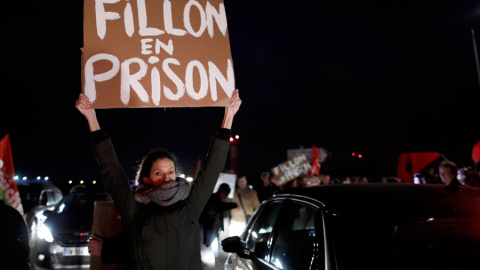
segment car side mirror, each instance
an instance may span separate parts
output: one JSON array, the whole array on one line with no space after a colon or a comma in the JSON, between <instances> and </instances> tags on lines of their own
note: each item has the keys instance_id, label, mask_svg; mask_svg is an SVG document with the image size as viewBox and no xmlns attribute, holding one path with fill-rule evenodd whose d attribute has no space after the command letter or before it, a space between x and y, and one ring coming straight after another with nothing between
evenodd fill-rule
<instances>
[{"instance_id":1,"label":"car side mirror","mask_svg":"<svg viewBox=\"0 0 480 270\"><path fill-rule=\"evenodd\" d=\"M53 211L51 210L44 210L43 213L44 216L48 217Z\"/></svg>"},{"instance_id":2,"label":"car side mirror","mask_svg":"<svg viewBox=\"0 0 480 270\"><path fill-rule=\"evenodd\" d=\"M245 245L241 240L239 236L233 236L224 239L221 242L222 249L226 252L232 253L236 253L238 255L242 258L248 258L249 256L249 252L245 250Z\"/></svg>"}]
</instances>

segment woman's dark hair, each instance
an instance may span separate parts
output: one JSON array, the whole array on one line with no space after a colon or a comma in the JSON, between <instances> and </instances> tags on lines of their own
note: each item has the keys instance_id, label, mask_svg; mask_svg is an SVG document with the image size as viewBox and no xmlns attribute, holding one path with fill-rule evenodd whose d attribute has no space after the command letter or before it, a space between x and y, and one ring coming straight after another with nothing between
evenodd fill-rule
<instances>
[{"instance_id":1,"label":"woman's dark hair","mask_svg":"<svg viewBox=\"0 0 480 270\"><path fill-rule=\"evenodd\" d=\"M175 155L166 150L162 149L153 149L145 156L139 164L137 168L136 176L135 181L137 186L143 184L143 177L149 177L151 168L154 162L160 159L168 159L172 161L174 165L175 169L175 173L177 173L178 166L177 165L177 161Z\"/></svg>"}]
</instances>

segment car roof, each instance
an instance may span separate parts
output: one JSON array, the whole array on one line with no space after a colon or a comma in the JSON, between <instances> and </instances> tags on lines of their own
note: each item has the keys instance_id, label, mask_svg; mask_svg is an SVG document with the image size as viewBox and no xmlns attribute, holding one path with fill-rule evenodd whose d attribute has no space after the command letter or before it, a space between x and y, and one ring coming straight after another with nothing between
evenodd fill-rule
<instances>
[{"instance_id":1,"label":"car roof","mask_svg":"<svg viewBox=\"0 0 480 270\"><path fill-rule=\"evenodd\" d=\"M317 201L324 205L326 209L337 215L362 216L368 215L372 217L377 216L394 220L407 220L432 217L439 218L446 218L460 216L480 217L480 189L471 187L461 187L456 191L450 191L443 185L420 185L403 183L399 184L372 183L368 184L336 184L311 187L302 187L283 190L274 195L274 198L294 198Z\"/></svg>"}]
</instances>

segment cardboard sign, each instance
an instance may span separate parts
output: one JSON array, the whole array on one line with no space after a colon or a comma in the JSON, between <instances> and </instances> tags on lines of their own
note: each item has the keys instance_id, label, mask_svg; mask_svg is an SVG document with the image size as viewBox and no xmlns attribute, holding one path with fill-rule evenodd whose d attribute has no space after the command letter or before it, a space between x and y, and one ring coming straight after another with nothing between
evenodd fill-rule
<instances>
[{"instance_id":1,"label":"cardboard sign","mask_svg":"<svg viewBox=\"0 0 480 270\"><path fill-rule=\"evenodd\" d=\"M280 178L280 185L282 185L291 180L292 180L305 173L308 173L311 169L311 165L304 154L300 155L295 157L285 162L280 164L272 169L271 168L271 172L276 176Z\"/></svg>"},{"instance_id":2,"label":"cardboard sign","mask_svg":"<svg viewBox=\"0 0 480 270\"><path fill-rule=\"evenodd\" d=\"M230 49L225 7L222 0L138 0L134 1L124 0L84 0L84 48L82 48L82 92L87 95L95 108L150 107L183 107L228 106L230 97L235 88L233 65Z\"/></svg>"},{"instance_id":3,"label":"cardboard sign","mask_svg":"<svg viewBox=\"0 0 480 270\"><path fill-rule=\"evenodd\" d=\"M115 236L123 231L123 226L119 215L112 200L111 199L106 201L95 201L94 206L94 214L92 228L92 233L102 238L110 238ZM122 270L126 269L125 265L121 263L109 264L102 263L101 258L96 256L90 256L90 270Z\"/></svg>"}]
</instances>

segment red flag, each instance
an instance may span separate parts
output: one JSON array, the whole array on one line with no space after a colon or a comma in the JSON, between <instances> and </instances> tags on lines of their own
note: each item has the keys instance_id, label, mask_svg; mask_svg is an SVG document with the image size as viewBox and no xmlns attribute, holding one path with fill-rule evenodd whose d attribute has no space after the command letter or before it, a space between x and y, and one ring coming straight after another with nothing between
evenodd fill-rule
<instances>
[{"instance_id":1,"label":"red flag","mask_svg":"<svg viewBox=\"0 0 480 270\"><path fill-rule=\"evenodd\" d=\"M398 177L408 182L413 183L413 178L414 174L419 172L428 165L434 161L442 155L436 152L413 152L411 153L404 153L399 156L397 166L397 177Z\"/></svg>"},{"instance_id":2,"label":"red flag","mask_svg":"<svg viewBox=\"0 0 480 270\"><path fill-rule=\"evenodd\" d=\"M321 166L319 160L319 153L317 148L314 144L312 147L313 151L313 155L311 167L312 167L309 174L310 176L319 175L320 173Z\"/></svg>"},{"instance_id":3,"label":"red flag","mask_svg":"<svg viewBox=\"0 0 480 270\"><path fill-rule=\"evenodd\" d=\"M476 144L475 144L472 150L472 158L475 163L479 161L480 161L480 141Z\"/></svg>"},{"instance_id":4,"label":"red flag","mask_svg":"<svg viewBox=\"0 0 480 270\"><path fill-rule=\"evenodd\" d=\"M10 142L8 133L0 142L0 180L1 184L0 187L0 199L4 200L6 204L10 205L18 210L22 215L24 214L18 189L17 185L14 179L14 170L13 161Z\"/></svg>"},{"instance_id":5,"label":"red flag","mask_svg":"<svg viewBox=\"0 0 480 270\"><path fill-rule=\"evenodd\" d=\"M200 156L197 156L197 160L195 165L192 177L195 180L196 179L200 171L201 167L201 163Z\"/></svg>"}]
</instances>

